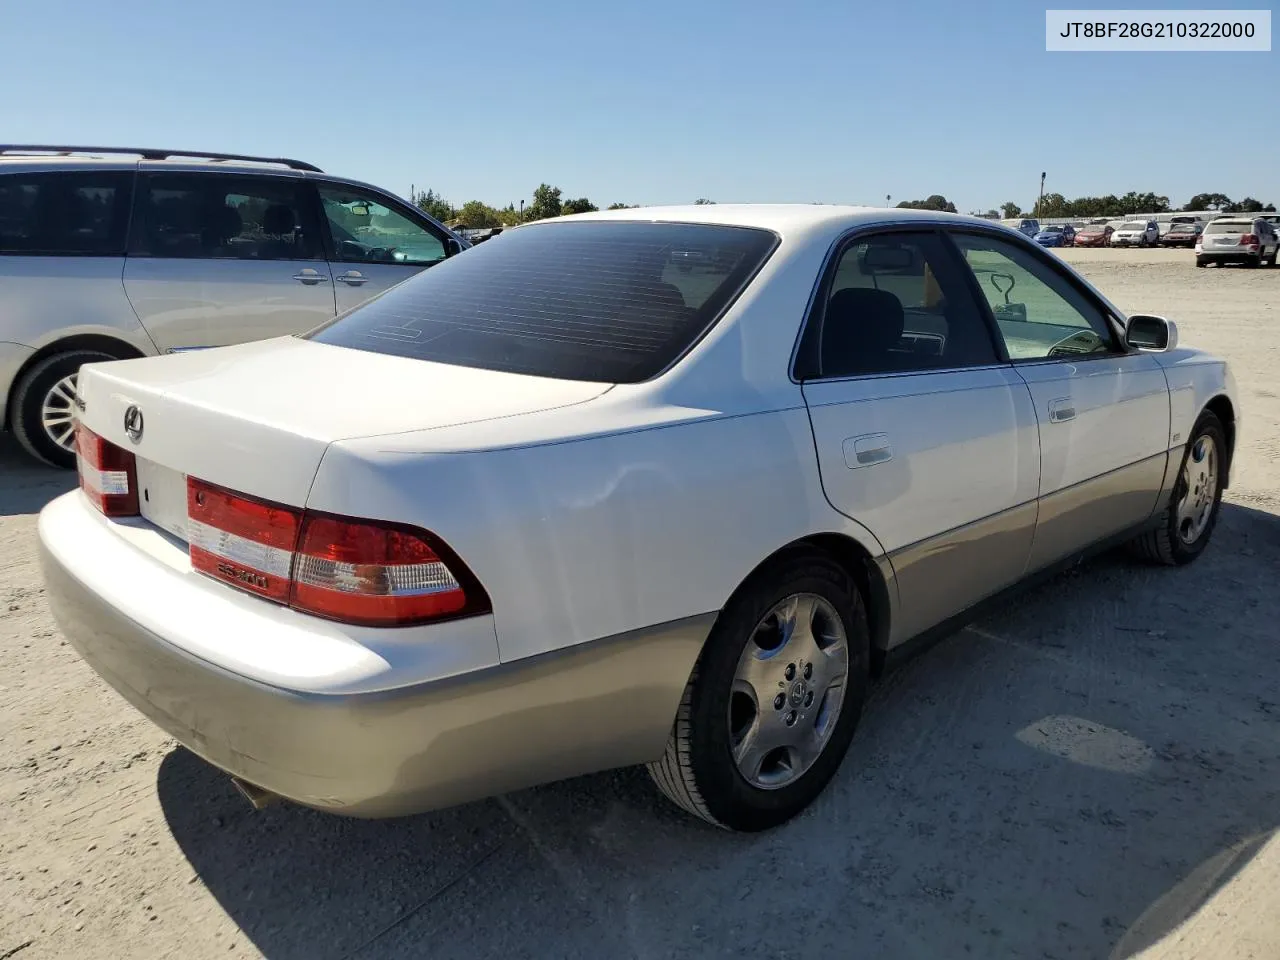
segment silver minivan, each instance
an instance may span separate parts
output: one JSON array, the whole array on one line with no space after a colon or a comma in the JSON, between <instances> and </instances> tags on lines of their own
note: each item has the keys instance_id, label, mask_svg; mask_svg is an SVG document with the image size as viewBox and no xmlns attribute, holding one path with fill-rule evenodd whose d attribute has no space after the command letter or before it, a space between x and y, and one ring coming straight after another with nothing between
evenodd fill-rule
<instances>
[{"instance_id":1,"label":"silver minivan","mask_svg":"<svg viewBox=\"0 0 1280 960\"><path fill-rule=\"evenodd\" d=\"M82 363L206 348L305 332L468 246L467 242L411 204L368 184L327 175L301 161L231 155L106 148L0 146L0 422L34 455L56 466L74 467L73 413L77 372Z\"/></svg>"}]
</instances>

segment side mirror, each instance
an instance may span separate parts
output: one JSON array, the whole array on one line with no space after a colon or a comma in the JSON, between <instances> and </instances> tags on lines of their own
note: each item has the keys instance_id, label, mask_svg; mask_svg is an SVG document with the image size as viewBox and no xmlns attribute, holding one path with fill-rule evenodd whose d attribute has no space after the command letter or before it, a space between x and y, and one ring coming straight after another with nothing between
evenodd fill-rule
<instances>
[{"instance_id":1,"label":"side mirror","mask_svg":"<svg viewBox=\"0 0 1280 960\"><path fill-rule=\"evenodd\" d=\"M445 239L445 249L446 257L452 257L462 252L462 245L456 238L450 237Z\"/></svg>"},{"instance_id":2,"label":"side mirror","mask_svg":"<svg viewBox=\"0 0 1280 960\"><path fill-rule=\"evenodd\" d=\"M1175 349L1178 344L1178 330L1175 322L1162 317L1150 315L1133 315L1128 318L1125 334L1127 345L1138 349L1153 352L1165 352Z\"/></svg>"}]
</instances>

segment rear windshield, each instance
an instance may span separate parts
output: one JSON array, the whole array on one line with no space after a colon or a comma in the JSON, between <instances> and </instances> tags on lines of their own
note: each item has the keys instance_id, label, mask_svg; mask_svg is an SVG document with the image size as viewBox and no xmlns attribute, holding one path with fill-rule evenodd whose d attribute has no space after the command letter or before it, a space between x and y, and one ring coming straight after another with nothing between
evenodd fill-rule
<instances>
[{"instance_id":1,"label":"rear windshield","mask_svg":"<svg viewBox=\"0 0 1280 960\"><path fill-rule=\"evenodd\" d=\"M1140 231L1146 229L1147 225L1145 222L1135 221L1130 221L1122 224L1120 229L1125 230Z\"/></svg>"},{"instance_id":2,"label":"rear windshield","mask_svg":"<svg viewBox=\"0 0 1280 960\"><path fill-rule=\"evenodd\" d=\"M620 383L641 382L663 371L711 327L775 248L777 238L771 232L741 227L623 221L596 221L528 226L511 230L433 267L307 336L319 342L429 361L563 379Z\"/></svg>"},{"instance_id":3,"label":"rear windshield","mask_svg":"<svg viewBox=\"0 0 1280 960\"><path fill-rule=\"evenodd\" d=\"M1245 234L1250 232L1252 228L1252 223L1226 222L1212 222L1206 226L1203 232L1209 234Z\"/></svg>"}]
</instances>

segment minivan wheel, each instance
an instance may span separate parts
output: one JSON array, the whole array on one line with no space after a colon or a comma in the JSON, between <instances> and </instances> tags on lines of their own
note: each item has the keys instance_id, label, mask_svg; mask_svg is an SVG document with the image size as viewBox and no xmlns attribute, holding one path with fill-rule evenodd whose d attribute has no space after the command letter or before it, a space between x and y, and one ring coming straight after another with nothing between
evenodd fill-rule
<instances>
[{"instance_id":1,"label":"minivan wheel","mask_svg":"<svg viewBox=\"0 0 1280 960\"><path fill-rule=\"evenodd\" d=\"M840 765L854 733L866 697L871 646L863 597L844 569L823 553L806 551L785 556L763 568L735 594L718 618L683 696L664 756L647 767L652 778L666 797L694 815L729 830L756 831L775 827L801 812L821 793Z\"/></svg>"},{"instance_id":2,"label":"minivan wheel","mask_svg":"<svg viewBox=\"0 0 1280 960\"><path fill-rule=\"evenodd\" d=\"M30 454L56 467L72 470L75 466L74 437L76 386L77 374L82 364L119 359L102 351L74 350L49 356L35 364L18 382L14 395L12 428L17 439Z\"/></svg>"},{"instance_id":3,"label":"minivan wheel","mask_svg":"<svg viewBox=\"0 0 1280 960\"><path fill-rule=\"evenodd\" d=\"M1168 503L1155 528L1132 541L1131 548L1142 559L1166 565L1184 565L1197 558L1209 543L1220 512L1227 453L1225 433L1221 421L1213 412L1205 410L1197 421L1185 450L1178 477Z\"/></svg>"}]
</instances>

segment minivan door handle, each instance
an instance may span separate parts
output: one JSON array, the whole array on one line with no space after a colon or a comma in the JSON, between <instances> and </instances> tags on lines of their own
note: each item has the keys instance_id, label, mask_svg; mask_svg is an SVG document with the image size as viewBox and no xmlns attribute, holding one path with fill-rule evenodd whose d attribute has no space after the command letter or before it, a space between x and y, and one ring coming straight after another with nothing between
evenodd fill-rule
<instances>
[{"instance_id":1,"label":"minivan door handle","mask_svg":"<svg viewBox=\"0 0 1280 960\"><path fill-rule=\"evenodd\" d=\"M304 268L298 273L292 276L294 279L306 285L314 285L319 283L328 281L328 277L318 272L312 268Z\"/></svg>"},{"instance_id":2,"label":"minivan door handle","mask_svg":"<svg viewBox=\"0 0 1280 960\"><path fill-rule=\"evenodd\" d=\"M1074 419L1076 415L1076 411L1073 403L1070 398L1059 398L1049 402L1048 407L1049 418L1051 422L1066 422Z\"/></svg>"},{"instance_id":3,"label":"minivan door handle","mask_svg":"<svg viewBox=\"0 0 1280 960\"><path fill-rule=\"evenodd\" d=\"M336 280L352 286L358 286L368 282L368 278L358 271L353 270L349 270L344 273L337 276Z\"/></svg>"}]
</instances>

